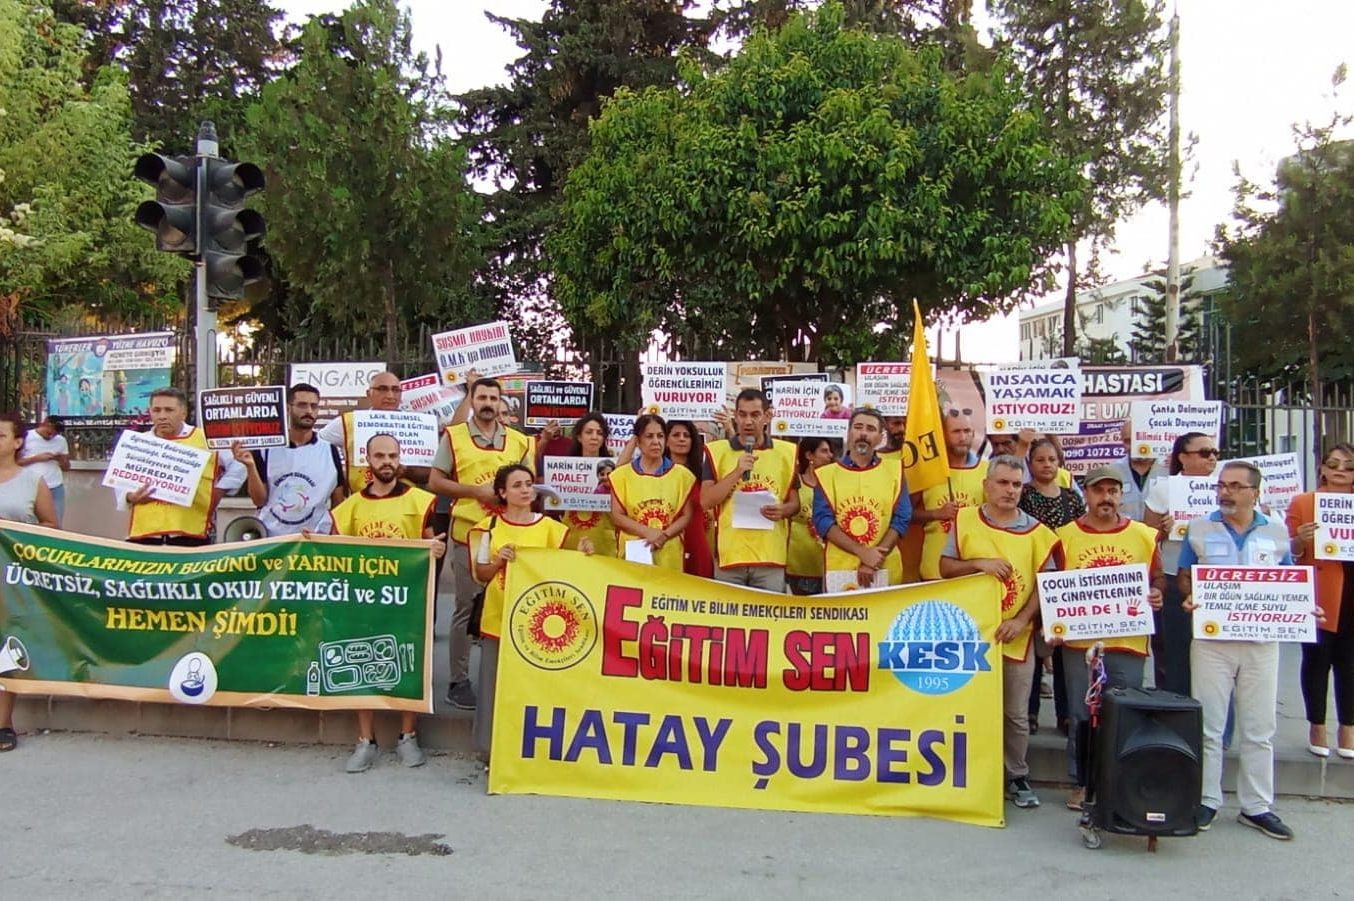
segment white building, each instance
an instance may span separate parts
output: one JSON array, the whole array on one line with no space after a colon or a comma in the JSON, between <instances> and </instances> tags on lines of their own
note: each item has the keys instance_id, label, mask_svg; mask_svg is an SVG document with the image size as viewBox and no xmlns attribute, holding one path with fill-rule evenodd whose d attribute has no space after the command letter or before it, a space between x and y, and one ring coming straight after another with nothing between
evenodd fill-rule
<instances>
[{"instance_id":1,"label":"white building","mask_svg":"<svg viewBox=\"0 0 1354 901\"><path fill-rule=\"evenodd\" d=\"M1159 294L1151 283L1165 281L1164 274L1144 273L1138 276L1080 292L1076 300L1078 337L1100 340L1112 339L1130 361L1136 362L1130 343L1136 322L1146 315L1145 301ZM1061 295L1019 313L1019 335L1020 357L1023 361L1062 357L1062 332L1064 301ZM1226 286L1227 272L1225 266L1214 257L1203 257L1180 265L1182 278L1193 276L1190 294L1207 295L1218 293Z\"/></svg>"}]
</instances>

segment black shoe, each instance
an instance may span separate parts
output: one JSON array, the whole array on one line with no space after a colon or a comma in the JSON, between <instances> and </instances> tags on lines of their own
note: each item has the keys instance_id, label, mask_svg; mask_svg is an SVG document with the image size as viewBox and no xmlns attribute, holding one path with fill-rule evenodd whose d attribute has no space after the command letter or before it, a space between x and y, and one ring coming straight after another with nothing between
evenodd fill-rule
<instances>
[{"instance_id":1,"label":"black shoe","mask_svg":"<svg viewBox=\"0 0 1354 901\"><path fill-rule=\"evenodd\" d=\"M1260 831L1267 836L1275 839L1284 841L1291 840L1294 836L1293 831L1275 814L1269 811L1255 815L1239 814L1237 821Z\"/></svg>"},{"instance_id":2,"label":"black shoe","mask_svg":"<svg viewBox=\"0 0 1354 901\"><path fill-rule=\"evenodd\" d=\"M1217 810L1205 805L1200 805L1196 813L1196 821L1198 831L1203 832L1208 830L1211 826L1217 814Z\"/></svg>"},{"instance_id":3,"label":"black shoe","mask_svg":"<svg viewBox=\"0 0 1354 901\"><path fill-rule=\"evenodd\" d=\"M471 710L476 709L476 697L470 682L468 680L450 684L445 700L447 704L458 709Z\"/></svg>"}]
</instances>

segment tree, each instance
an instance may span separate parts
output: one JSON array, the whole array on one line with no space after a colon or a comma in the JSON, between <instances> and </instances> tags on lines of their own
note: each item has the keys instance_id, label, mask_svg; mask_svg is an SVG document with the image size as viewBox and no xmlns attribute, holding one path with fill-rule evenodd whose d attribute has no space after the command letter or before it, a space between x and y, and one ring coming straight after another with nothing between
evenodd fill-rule
<instances>
[{"instance_id":1,"label":"tree","mask_svg":"<svg viewBox=\"0 0 1354 901\"><path fill-rule=\"evenodd\" d=\"M1297 375L1305 379L1313 406L1323 402L1323 380L1354 380L1354 351L1350 350L1354 319L1354 217L1354 143L1336 138L1354 121L1354 115L1338 112L1325 122L1293 128L1298 150L1280 163L1273 188L1262 189L1241 177L1235 190L1234 227L1218 226L1217 248L1229 266L1229 294L1222 307L1238 338L1232 342L1237 367L1250 374L1279 380ZM1320 448L1322 422L1313 416L1313 447ZM1332 79L1337 92L1346 75L1342 65Z\"/></svg>"},{"instance_id":2,"label":"tree","mask_svg":"<svg viewBox=\"0 0 1354 901\"><path fill-rule=\"evenodd\" d=\"M1073 228L1065 245L1066 285L1062 353L1072 354L1076 336L1075 300L1078 290L1086 286L1078 265L1078 241L1089 240L1091 253L1113 239L1115 224L1149 200L1162 198L1169 172L1164 129L1168 81L1165 65L1167 42L1162 19L1164 0L991 0L987 6L997 21L998 46L1014 51L1025 74L1033 105L1042 110L1057 149L1080 162L1090 187L1073 213Z\"/></svg>"},{"instance_id":3,"label":"tree","mask_svg":"<svg viewBox=\"0 0 1354 901\"><path fill-rule=\"evenodd\" d=\"M1142 313L1135 318L1129 344L1135 363L1167 363L1165 330L1167 295L1164 274L1159 272L1158 277L1146 282L1144 286L1152 292L1137 299ZM1194 289L1194 276L1183 275L1180 286L1180 315L1177 334L1177 355L1174 363L1201 363L1205 352L1202 318L1203 295Z\"/></svg>"},{"instance_id":4,"label":"tree","mask_svg":"<svg viewBox=\"0 0 1354 901\"><path fill-rule=\"evenodd\" d=\"M1037 117L1025 108L1016 78L1005 68L959 76L945 70L937 47L913 52L901 39L844 28L841 7L830 4L796 16L777 32L757 32L725 68L709 74L688 65L677 88L619 92L593 127L591 152L568 178L563 223L549 243L559 301L577 335L603 335L627 347L643 346L655 328L669 336L673 352L688 357L762 357L843 363L873 341L901 354L911 327L911 299L918 298L929 312L974 319L1009 310L1046 275L1045 261L1062 244L1083 184L1072 165L1051 149Z\"/></svg>"},{"instance_id":5,"label":"tree","mask_svg":"<svg viewBox=\"0 0 1354 901\"><path fill-rule=\"evenodd\" d=\"M489 312L474 294L469 277L478 260L478 200L465 182L465 157L448 136L452 122L438 72L430 72L426 57L412 54L410 21L391 0L361 0L337 16L314 17L303 27L296 66L264 89L261 99L250 110L246 154L266 166L269 183L259 205L269 224L267 247L286 272L293 294L308 305L288 312L310 336L385 334L392 363L402 329L425 323L450 327L484 320Z\"/></svg>"},{"instance_id":6,"label":"tree","mask_svg":"<svg viewBox=\"0 0 1354 901\"><path fill-rule=\"evenodd\" d=\"M183 260L156 251L153 240L133 224L133 211L146 192L131 176L132 160L145 148L132 142L130 105L123 73L105 66L88 89L80 79L85 49L79 29L56 21L49 6L0 0L0 297L8 298L8 311L49 319L70 306L107 319L162 313L180 304L174 285L189 272Z\"/></svg>"}]
</instances>

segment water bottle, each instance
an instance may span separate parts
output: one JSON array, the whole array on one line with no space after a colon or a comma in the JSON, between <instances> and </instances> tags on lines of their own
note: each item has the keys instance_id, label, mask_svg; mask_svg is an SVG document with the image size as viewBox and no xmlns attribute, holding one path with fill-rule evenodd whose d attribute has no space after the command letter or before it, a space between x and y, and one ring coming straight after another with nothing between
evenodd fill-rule
<instances>
[{"instance_id":1,"label":"water bottle","mask_svg":"<svg viewBox=\"0 0 1354 901\"><path fill-rule=\"evenodd\" d=\"M308 668L306 676L306 694L313 697L320 695L320 668L317 661L312 661Z\"/></svg>"}]
</instances>

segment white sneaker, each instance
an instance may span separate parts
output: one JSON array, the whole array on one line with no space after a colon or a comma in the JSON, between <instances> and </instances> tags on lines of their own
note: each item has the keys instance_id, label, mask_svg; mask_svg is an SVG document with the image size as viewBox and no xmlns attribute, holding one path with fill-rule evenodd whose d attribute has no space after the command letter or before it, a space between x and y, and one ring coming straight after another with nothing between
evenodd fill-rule
<instances>
[{"instance_id":1,"label":"white sneaker","mask_svg":"<svg viewBox=\"0 0 1354 901\"><path fill-rule=\"evenodd\" d=\"M370 769L378 759L379 749L376 742L364 739L357 741L355 750L348 760L345 766L345 771L350 774L361 773Z\"/></svg>"},{"instance_id":2,"label":"white sneaker","mask_svg":"<svg viewBox=\"0 0 1354 901\"><path fill-rule=\"evenodd\" d=\"M412 768L422 766L426 761L426 756L419 745L416 733L401 735L397 743L396 752L401 762L407 767Z\"/></svg>"}]
</instances>

